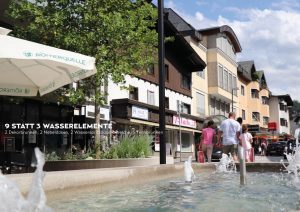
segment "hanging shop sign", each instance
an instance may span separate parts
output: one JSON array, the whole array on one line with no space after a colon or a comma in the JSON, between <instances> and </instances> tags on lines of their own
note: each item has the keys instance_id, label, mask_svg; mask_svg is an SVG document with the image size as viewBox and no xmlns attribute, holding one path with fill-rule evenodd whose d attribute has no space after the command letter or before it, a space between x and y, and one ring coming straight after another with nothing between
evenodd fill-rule
<instances>
[{"instance_id":1,"label":"hanging shop sign","mask_svg":"<svg viewBox=\"0 0 300 212\"><path fill-rule=\"evenodd\" d=\"M141 119L148 120L148 109L143 108L135 106L132 106L132 116L133 118L137 118Z\"/></svg>"},{"instance_id":2,"label":"hanging shop sign","mask_svg":"<svg viewBox=\"0 0 300 212\"><path fill-rule=\"evenodd\" d=\"M173 123L174 125L178 125L178 126L180 125L186 127L192 128L196 128L196 121L194 120L182 117L180 118L177 116L173 116Z\"/></svg>"}]
</instances>

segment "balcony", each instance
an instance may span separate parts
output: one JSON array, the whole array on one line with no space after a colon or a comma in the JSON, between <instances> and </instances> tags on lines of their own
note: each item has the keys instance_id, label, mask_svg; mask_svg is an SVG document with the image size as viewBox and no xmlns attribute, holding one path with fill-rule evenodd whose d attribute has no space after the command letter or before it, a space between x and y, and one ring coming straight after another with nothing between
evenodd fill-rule
<instances>
[{"instance_id":1,"label":"balcony","mask_svg":"<svg viewBox=\"0 0 300 212\"><path fill-rule=\"evenodd\" d=\"M220 87L209 87L208 91L209 95L211 95L217 98L218 99L222 100L226 102L231 102L232 100L232 93L225 90ZM235 95L233 95L233 99L234 103L238 102L238 97Z\"/></svg>"}]
</instances>

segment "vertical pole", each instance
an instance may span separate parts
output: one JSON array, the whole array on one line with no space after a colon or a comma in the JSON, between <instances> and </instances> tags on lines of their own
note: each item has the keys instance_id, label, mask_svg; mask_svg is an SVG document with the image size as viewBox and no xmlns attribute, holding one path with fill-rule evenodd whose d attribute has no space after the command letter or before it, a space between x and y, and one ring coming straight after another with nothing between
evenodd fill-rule
<instances>
[{"instance_id":1,"label":"vertical pole","mask_svg":"<svg viewBox=\"0 0 300 212\"><path fill-rule=\"evenodd\" d=\"M109 127L110 125L109 130L109 144L108 142L109 146L112 144L112 112L111 103L109 106Z\"/></svg>"},{"instance_id":2,"label":"vertical pole","mask_svg":"<svg viewBox=\"0 0 300 212\"><path fill-rule=\"evenodd\" d=\"M238 149L239 151L239 160L240 164L239 162L240 174L240 185L246 185L246 165L244 152L244 148L241 146L240 145Z\"/></svg>"},{"instance_id":3,"label":"vertical pole","mask_svg":"<svg viewBox=\"0 0 300 212\"><path fill-rule=\"evenodd\" d=\"M164 41L164 10L163 12L164 6L164 1L162 0L158 0L158 39L159 63L159 120L160 142L160 164L166 164L166 154L165 133L165 73L164 60L165 56Z\"/></svg>"},{"instance_id":4,"label":"vertical pole","mask_svg":"<svg viewBox=\"0 0 300 212\"><path fill-rule=\"evenodd\" d=\"M182 162L182 144L181 129L181 103L180 101L180 105L179 109L180 107L179 112L179 134L180 148L180 162Z\"/></svg>"}]
</instances>

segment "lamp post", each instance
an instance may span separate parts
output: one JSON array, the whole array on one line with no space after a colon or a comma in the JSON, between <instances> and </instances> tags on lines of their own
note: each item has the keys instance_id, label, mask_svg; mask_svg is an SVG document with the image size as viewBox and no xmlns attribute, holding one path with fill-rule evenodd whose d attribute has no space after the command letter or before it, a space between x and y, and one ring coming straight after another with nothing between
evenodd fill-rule
<instances>
[{"instance_id":1,"label":"lamp post","mask_svg":"<svg viewBox=\"0 0 300 212\"><path fill-rule=\"evenodd\" d=\"M166 164L166 153L165 132L165 73L164 60L165 56L164 35L164 1L162 0L158 0L158 40L159 46L158 44L159 59L158 57L159 65L159 120L160 142L160 164Z\"/></svg>"},{"instance_id":2,"label":"lamp post","mask_svg":"<svg viewBox=\"0 0 300 212\"><path fill-rule=\"evenodd\" d=\"M233 87L231 91L232 97L232 110L230 111L234 112L234 98L233 100L234 96L234 91L236 91L240 89L238 87L234 87L234 89Z\"/></svg>"},{"instance_id":3,"label":"lamp post","mask_svg":"<svg viewBox=\"0 0 300 212\"><path fill-rule=\"evenodd\" d=\"M180 162L182 162L182 144L181 129L181 120L182 104L180 100L178 103L178 107L176 108L178 108L177 112L179 120L179 135L180 151Z\"/></svg>"}]
</instances>

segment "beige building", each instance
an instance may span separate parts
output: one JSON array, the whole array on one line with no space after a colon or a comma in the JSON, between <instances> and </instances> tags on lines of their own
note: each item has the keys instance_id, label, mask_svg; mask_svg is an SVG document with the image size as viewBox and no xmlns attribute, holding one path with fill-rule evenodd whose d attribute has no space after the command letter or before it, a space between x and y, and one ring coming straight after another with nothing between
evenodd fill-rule
<instances>
[{"instance_id":1,"label":"beige building","mask_svg":"<svg viewBox=\"0 0 300 212\"><path fill-rule=\"evenodd\" d=\"M192 73L192 95L193 99L192 104L192 115L197 116L204 118L209 116L209 112L208 107L209 109L208 92L208 76L207 67L202 71ZM207 63L206 58L207 50L205 46L190 37L187 38L189 39L187 39L191 46L203 60L206 64Z\"/></svg>"},{"instance_id":2,"label":"beige building","mask_svg":"<svg viewBox=\"0 0 300 212\"><path fill-rule=\"evenodd\" d=\"M225 26L204 29L197 31L203 36L201 42L201 43L207 50L206 56L207 68L208 98L208 111L209 115L222 115L227 116L229 112L233 110L239 115L238 94L237 69L238 65L236 61L236 54L242 51L241 46L234 32L230 27L225 25Z\"/></svg>"},{"instance_id":3,"label":"beige building","mask_svg":"<svg viewBox=\"0 0 300 212\"><path fill-rule=\"evenodd\" d=\"M254 61L243 61L238 63L239 64L238 69L239 96L239 107L240 105L239 112L243 119L243 123L251 125L258 125L262 129L267 129L270 116L269 106L270 92L267 85L265 76L263 71L256 71Z\"/></svg>"},{"instance_id":4,"label":"beige building","mask_svg":"<svg viewBox=\"0 0 300 212\"><path fill-rule=\"evenodd\" d=\"M192 72L192 96L191 115L196 116L200 118L205 118L209 116L208 85L208 75L207 68L203 69L199 68L199 72ZM168 18L170 21L176 28L184 37L185 39L190 45L201 59L207 64L207 48L200 41L204 39L199 32L195 28L189 24L181 17L175 12L171 9L164 9L168 14Z\"/></svg>"}]
</instances>

